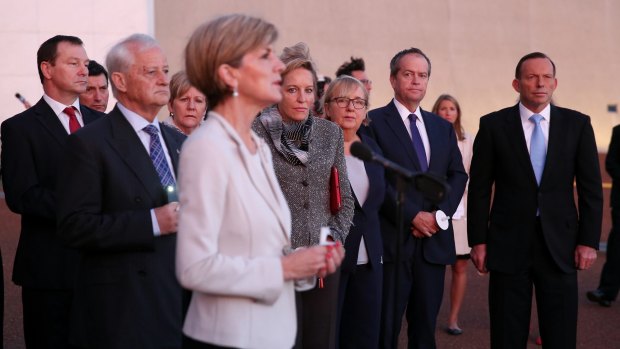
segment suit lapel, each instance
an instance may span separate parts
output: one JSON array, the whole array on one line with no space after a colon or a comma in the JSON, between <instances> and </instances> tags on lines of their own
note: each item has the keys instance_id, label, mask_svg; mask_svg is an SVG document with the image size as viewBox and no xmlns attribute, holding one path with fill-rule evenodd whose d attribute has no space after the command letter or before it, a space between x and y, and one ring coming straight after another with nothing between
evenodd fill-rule
<instances>
[{"instance_id":1,"label":"suit lapel","mask_svg":"<svg viewBox=\"0 0 620 349\"><path fill-rule=\"evenodd\" d=\"M174 173L176 174L178 170L179 154L180 156L181 146L182 144L178 143L172 133L180 133L180 132L160 122L160 129L172 163Z\"/></svg>"},{"instance_id":2,"label":"suit lapel","mask_svg":"<svg viewBox=\"0 0 620 349\"><path fill-rule=\"evenodd\" d=\"M147 152L136 133L119 109L116 106L113 111L107 116L110 120L112 127L112 137L108 140L112 147L127 166L136 176L154 201L158 202L165 194L161 182L153 164Z\"/></svg>"},{"instance_id":3,"label":"suit lapel","mask_svg":"<svg viewBox=\"0 0 620 349\"><path fill-rule=\"evenodd\" d=\"M524 133L519 110L519 106L518 104L509 110L509 114L506 115L505 124L505 136L512 145L511 148L514 149L514 157L521 163L520 168L529 169L528 174L532 183L536 186L538 186L533 168L531 162Z\"/></svg>"},{"instance_id":4,"label":"suit lapel","mask_svg":"<svg viewBox=\"0 0 620 349\"><path fill-rule=\"evenodd\" d=\"M385 115L384 119L390 129L391 129L395 136L401 144L402 149L404 149L411 161L415 169L419 171L420 167L413 145L410 135L409 135L401 117L393 101L385 107Z\"/></svg>"},{"instance_id":5,"label":"suit lapel","mask_svg":"<svg viewBox=\"0 0 620 349\"><path fill-rule=\"evenodd\" d=\"M32 107L35 117L40 124L58 141L60 145L64 145L65 141L68 136L67 132L58 118L51 107L47 103L42 97L36 105Z\"/></svg>"},{"instance_id":6,"label":"suit lapel","mask_svg":"<svg viewBox=\"0 0 620 349\"><path fill-rule=\"evenodd\" d=\"M566 135L568 135L568 131L566 121L563 114L561 114L555 106L551 105L549 129L549 137L547 147L546 159L542 177L541 180L541 186L542 186L546 178L554 178L549 172L553 169L562 167L553 164L561 158L557 155L562 154L564 142L562 140L566 139Z\"/></svg>"},{"instance_id":7,"label":"suit lapel","mask_svg":"<svg viewBox=\"0 0 620 349\"><path fill-rule=\"evenodd\" d=\"M425 111L420 108L421 115L424 121L424 126L428 137L430 150L429 171L433 171L433 154L441 154L440 149L446 145L445 138L441 135L436 123L432 118L431 114Z\"/></svg>"}]
</instances>

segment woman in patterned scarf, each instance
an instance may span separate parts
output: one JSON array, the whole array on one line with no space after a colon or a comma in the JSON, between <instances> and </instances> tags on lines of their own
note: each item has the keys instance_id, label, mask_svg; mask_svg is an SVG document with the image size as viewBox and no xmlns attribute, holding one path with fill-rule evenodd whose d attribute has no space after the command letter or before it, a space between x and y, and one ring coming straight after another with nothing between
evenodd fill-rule
<instances>
[{"instance_id":1,"label":"woman in patterned scarf","mask_svg":"<svg viewBox=\"0 0 620 349\"><path fill-rule=\"evenodd\" d=\"M311 112L316 95L317 76L315 66L309 55L309 49L303 42L285 49L280 57L286 66L282 74L282 85L283 99L277 104L264 110L254 122L253 129L266 140L272 152L275 171L282 190L288 202L292 217L292 229L291 240L293 249L311 246L319 244L321 227L329 227L331 238L341 249L352 222L354 203L347 175L343 147L343 134L341 129L332 122L315 117ZM305 291L297 293L298 329L296 348L334 348L336 341L336 325L339 273L334 273L325 279L304 287ZM333 167L338 171L341 208L333 214L330 206L330 195L334 195L338 188L329 184Z\"/></svg>"}]
</instances>

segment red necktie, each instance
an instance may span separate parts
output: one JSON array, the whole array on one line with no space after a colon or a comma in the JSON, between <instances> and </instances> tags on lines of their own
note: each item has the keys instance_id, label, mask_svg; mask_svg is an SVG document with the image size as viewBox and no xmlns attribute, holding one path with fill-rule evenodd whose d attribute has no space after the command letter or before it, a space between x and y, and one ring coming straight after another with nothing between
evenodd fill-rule
<instances>
[{"instance_id":1,"label":"red necktie","mask_svg":"<svg viewBox=\"0 0 620 349\"><path fill-rule=\"evenodd\" d=\"M71 134L74 133L81 128L81 126L78 121L75 112L74 107L67 107L62 111L69 116L69 129Z\"/></svg>"}]
</instances>

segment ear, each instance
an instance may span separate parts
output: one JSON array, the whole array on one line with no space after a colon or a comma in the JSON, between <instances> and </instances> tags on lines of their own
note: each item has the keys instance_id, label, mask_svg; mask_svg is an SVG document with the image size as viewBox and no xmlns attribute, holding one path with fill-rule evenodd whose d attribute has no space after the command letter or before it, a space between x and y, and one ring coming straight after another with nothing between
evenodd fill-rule
<instances>
[{"instance_id":1,"label":"ear","mask_svg":"<svg viewBox=\"0 0 620 349\"><path fill-rule=\"evenodd\" d=\"M512 83L512 86L514 90L518 93L520 93L520 84L518 80L518 79L515 78Z\"/></svg>"},{"instance_id":2,"label":"ear","mask_svg":"<svg viewBox=\"0 0 620 349\"><path fill-rule=\"evenodd\" d=\"M50 62L44 61L40 63L40 68L45 79L51 79L52 72L53 68L53 66Z\"/></svg>"},{"instance_id":3,"label":"ear","mask_svg":"<svg viewBox=\"0 0 620 349\"><path fill-rule=\"evenodd\" d=\"M113 86L115 86L116 90L124 93L127 92L126 79L124 74L120 72L113 72L110 77L111 83L112 81Z\"/></svg>"},{"instance_id":4,"label":"ear","mask_svg":"<svg viewBox=\"0 0 620 349\"><path fill-rule=\"evenodd\" d=\"M238 86L238 69L235 68L227 64L223 64L218 67L217 72L218 76L223 83L232 90Z\"/></svg>"},{"instance_id":5,"label":"ear","mask_svg":"<svg viewBox=\"0 0 620 349\"><path fill-rule=\"evenodd\" d=\"M170 101L167 105L167 106L169 113L173 113L173 109L172 107L173 101Z\"/></svg>"},{"instance_id":6,"label":"ear","mask_svg":"<svg viewBox=\"0 0 620 349\"><path fill-rule=\"evenodd\" d=\"M390 78L389 78L392 89L394 89L396 81L396 77L391 75L390 74Z\"/></svg>"}]
</instances>

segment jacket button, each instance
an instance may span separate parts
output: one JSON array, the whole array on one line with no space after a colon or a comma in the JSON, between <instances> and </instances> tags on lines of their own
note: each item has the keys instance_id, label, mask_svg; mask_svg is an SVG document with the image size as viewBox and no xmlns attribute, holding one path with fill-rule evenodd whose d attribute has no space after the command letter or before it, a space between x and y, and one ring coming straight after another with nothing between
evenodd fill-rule
<instances>
[{"instance_id":1,"label":"jacket button","mask_svg":"<svg viewBox=\"0 0 620 349\"><path fill-rule=\"evenodd\" d=\"M303 208L306 209L310 208L309 207L309 203L307 202L306 202L303 204Z\"/></svg>"},{"instance_id":2,"label":"jacket button","mask_svg":"<svg viewBox=\"0 0 620 349\"><path fill-rule=\"evenodd\" d=\"M307 187L309 185L308 181L304 179L301 183L304 187Z\"/></svg>"},{"instance_id":3,"label":"jacket button","mask_svg":"<svg viewBox=\"0 0 620 349\"><path fill-rule=\"evenodd\" d=\"M136 203L141 203L142 201L143 200L139 197L135 197L134 200Z\"/></svg>"}]
</instances>

